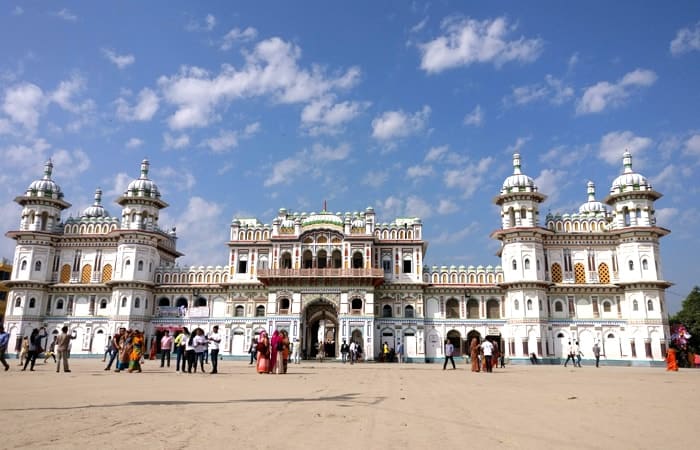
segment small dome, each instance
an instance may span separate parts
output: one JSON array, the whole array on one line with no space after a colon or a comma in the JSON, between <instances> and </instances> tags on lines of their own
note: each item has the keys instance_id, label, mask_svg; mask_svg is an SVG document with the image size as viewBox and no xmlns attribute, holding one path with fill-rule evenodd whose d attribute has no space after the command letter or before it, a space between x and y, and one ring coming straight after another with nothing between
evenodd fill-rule
<instances>
[{"instance_id":1,"label":"small dome","mask_svg":"<svg viewBox=\"0 0 700 450\"><path fill-rule=\"evenodd\" d=\"M587 188L588 200L579 207L579 214L588 214L607 213L608 211L606 207L602 202L596 201L595 196L595 185L592 181L588 181Z\"/></svg>"},{"instance_id":2,"label":"small dome","mask_svg":"<svg viewBox=\"0 0 700 450\"><path fill-rule=\"evenodd\" d=\"M27 189L26 194L27 196L42 197L46 197L59 199L63 198L63 194L59 185L54 182L51 177L53 168L52 160L48 160L45 164L44 169L44 175L42 179L33 181Z\"/></svg>"},{"instance_id":3,"label":"small dome","mask_svg":"<svg viewBox=\"0 0 700 450\"><path fill-rule=\"evenodd\" d=\"M312 212L311 214L306 217L302 220L302 226L308 226L318 224L327 224L334 225L342 227L344 222L341 218L334 214L329 212L325 212L317 213Z\"/></svg>"},{"instance_id":4,"label":"small dome","mask_svg":"<svg viewBox=\"0 0 700 450\"><path fill-rule=\"evenodd\" d=\"M95 192L94 201L93 205L85 209L82 214L82 217L93 218L109 217L110 216L106 209L101 205L102 190L98 187Z\"/></svg>"},{"instance_id":5,"label":"small dome","mask_svg":"<svg viewBox=\"0 0 700 450\"><path fill-rule=\"evenodd\" d=\"M513 168L514 166L513 174L506 178L503 183L501 191L501 194L505 194L511 192L536 192L537 188L533 179L521 172L520 159L519 153L515 153L513 156Z\"/></svg>"},{"instance_id":6,"label":"small dome","mask_svg":"<svg viewBox=\"0 0 700 450\"><path fill-rule=\"evenodd\" d=\"M625 151L623 158L623 165L624 169L622 174L613 181L610 191L611 194L633 191L639 191L652 190L652 187L647 178L640 174L633 171L632 166L632 156L629 151Z\"/></svg>"},{"instance_id":7,"label":"small dome","mask_svg":"<svg viewBox=\"0 0 700 450\"><path fill-rule=\"evenodd\" d=\"M141 173L140 177L129 184L124 194L125 197L145 197L160 198L160 193L158 187L153 181L148 178L149 164L150 166L148 159L144 159L141 164Z\"/></svg>"},{"instance_id":8,"label":"small dome","mask_svg":"<svg viewBox=\"0 0 700 450\"><path fill-rule=\"evenodd\" d=\"M355 228L363 228L365 225L364 221L360 219L355 219L352 223L352 227Z\"/></svg>"}]
</instances>

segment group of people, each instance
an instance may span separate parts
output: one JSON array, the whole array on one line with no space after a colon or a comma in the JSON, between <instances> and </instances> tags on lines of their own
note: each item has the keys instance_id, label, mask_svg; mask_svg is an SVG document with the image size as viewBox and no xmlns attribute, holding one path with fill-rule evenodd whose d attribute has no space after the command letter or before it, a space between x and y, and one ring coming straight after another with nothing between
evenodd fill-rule
<instances>
[{"instance_id":1,"label":"group of people","mask_svg":"<svg viewBox=\"0 0 700 450\"><path fill-rule=\"evenodd\" d=\"M342 362L345 363L349 360L351 365L352 364L356 363L359 359L361 355L361 347L353 340L349 345L344 338L340 350L341 354Z\"/></svg>"},{"instance_id":2,"label":"group of people","mask_svg":"<svg viewBox=\"0 0 700 450\"><path fill-rule=\"evenodd\" d=\"M266 373L273 374L286 374L287 372L290 350L290 342L287 330L275 330L270 339L265 331L261 333L256 344L256 361L257 359L256 369L259 374ZM295 350L298 354L297 346L295 345ZM298 361L298 356L294 359Z\"/></svg>"},{"instance_id":3,"label":"group of people","mask_svg":"<svg viewBox=\"0 0 700 450\"><path fill-rule=\"evenodd\" d=\"M469 356L471 364L471 372L484 372L491 373L494 367L505 367L505 360L497 342L487 337L484 341L480 343L477 337L471 339L469 350Z\"/></svg>"},{"instance_id":4,"label":"group of people","mask_svg":"<svg viewBox=\"0 0 700 450\"><path fill-rule=\"evenodd\" d=\"M68 327L64 326L56 337L55 335L47 350L45 343L48 337L48 335L45 327L35 328L31 331L30 336L23 338L19 356L19 364L25 372L28 366L30 371L35 371L35 364L37 359L44 354L44 364L52 357L56 365L56 372L60 372L61 366L63 366L64 372L71 372L68 361L70 349L70 341L76 337L75 332L68 334ZM8 371L10 367L5 358L9 340L9 335L0 325L0 362L4 366L4 370Z\"/></svg>"},{"instance_id":5,"label":"group of people","mask_svg":"<svg viewBox=\"0 0 700 450\"><path fill-rule=\"evenodd\" d=\"M135 371L141 373L142 369L145 341L144 334L139 330L133 329L120 328L118 332L110 339L105 357L102 361L106 361L106 357L109 357L109 361L104 370L107 371L111 370L112 364L116 361L115 372L119 372L126 370L130 373Z\"/></svg>"},{"instance_id":6,"label":"group of people","mask_svg":"<svg viewBox=\"0 0 700 450\"><path fill-rule=\"evenodd\" d=\"M568 341L568 349L567 358L564 363L564 367L567 367L568 362L571 361L574 365L574 367L581 367L581 361L583 354L581 351L578 341L574 341L572 345L572 341ZM598 367L598 364L595 365Z\"/></svg>"},{"instance_id":7,"label":"group of people","mask_svg":"<svg viewBox=\"0 0 700 450\"><path fill-rule=\"evenodd\" d=\"M205 333L203 329L199 327L190 332L188 328L184 326L181 333L177 334L174 338L170 336L169 331L165 331L160 343L161 351L161 363L160 367L170 367L171 352L174 351L176 356L176 372L189 373L196 373L198 364L201 373L206 373L204 366L207 363L211 362L211 369L210 374L218 374L218 367L220 344L222 339L220 334L218 325L215 325L210 333Z\"/></svg>"}]
</instances>

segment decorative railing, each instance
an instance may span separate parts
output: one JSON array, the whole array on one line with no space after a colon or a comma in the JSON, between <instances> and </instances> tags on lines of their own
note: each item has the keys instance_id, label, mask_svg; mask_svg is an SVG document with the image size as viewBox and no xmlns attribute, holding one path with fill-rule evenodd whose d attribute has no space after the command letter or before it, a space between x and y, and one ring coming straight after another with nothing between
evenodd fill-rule
<instances>
[{"instance_id":1,"label":"decorative railing","mask_svg":"<svg viewBox=\"0 0 700 450\"><path fill-rule=\"evenodd\" d=\"M310 269L258 269L257 278L285 277L304 278L333 277L373 277L384 278L384 271L380 268L345 269L325 268L322 269L316 268Z\"/></svg>"}]
</instances>

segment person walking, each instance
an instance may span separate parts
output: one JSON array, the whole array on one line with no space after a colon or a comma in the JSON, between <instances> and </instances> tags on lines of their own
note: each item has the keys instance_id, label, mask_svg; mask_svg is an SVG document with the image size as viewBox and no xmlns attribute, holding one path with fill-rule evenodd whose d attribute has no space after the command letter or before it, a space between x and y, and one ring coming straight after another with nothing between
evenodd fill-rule
<instances>
[{"instance_id":1,"label":"person walking","mask_svg":"<svg viewBox=\"0 0 700 450\"><path fill-rule=\"evenodd\" d=\"M300 364L301 346L301 345L300 341L296 338L294 338L292 346L293 346L292 351L292 357L294 364Z\"/></svg>"},{"instance_id":2,"label":"person walking","mask_svg":"<svg viewBox=\"0 0 700 450\"><path fill-rule=\"evenodd\" d=\"M109 371L114 361L117 357L119 348L119 342L121 335L126 329L120 328L118 333L112 336L110 340L110 358L108 363L104 370Z\"/></svg>"},{"instance_id":3,"label":"person walking","mask_svg":"<svg viewBox=\"0 0 700 450\"><path fill-rule=\"evenodd\" d=\"M36 362L37 357L42 350L41 347L41 341L47 336L44 326L40 329L33 329L29 338L29 343L28 354L25 360L24 367L20 370L25 371L28 365L31 363L30 367L30 371L34 371L34 367Z\"/></svg>"},{"instance_id":4,"label":"person walking","mask_svg":"<svg viewBox=\"0 0 700 450\"><path fill-rule=\"evenodd\" d=\"M493 345L488 338L482 342L481 346L481 350L484 356L484 370L488 373L492 373L492 365L493 363L492 358L494 349Z\"/></svg>"},{"instance_id":5,"label":"person walking","mask_svg":"<svg viewBox=\"0 0 700 450\"><path fill-rule=\"evenodd\" d=\"M183 331L176 336L174 341L176 354L176 372L186 372L186 361L187 363L186 350L187 343L190 338L190 333L187 327L183 327Z\"/></svg>"},{"instance_id":6,"label":"person walking","mask_svg":"<svg viewBox=\"0 0 700 450\"><path fill-rule=\"evenodd\" d=\"M600 351L600 347L598 344L598 342L596 342L593 347L592 349L595 359L595 367L597 368L599 367Z\"/></svg>"},{"instance_id":7,"label":"person walking","mask_svg":"<svg viewBox=\"0 0 700 450\"><path fill-rule=\"evenodd\" d=\"M199 362L202 373L206 373L204 367L204 357L207 352L208 348L208 342L203 329L197 328L194 333L194 339L192 340L195 354L195 361L194 368L196 373L196 368L197 362Z\"/></svg>"},{"instance_id":8,"label":"person walking","mask_svg":"<svg viewBox=\"0 0 700 450\"><path fill-rule=\"evenodd\" d=\"M351 365L354 364L357 360L357 345L355 341L351 341L349 348L350 356L350 361Z\"/></svg>"},{"instance_id":9,"label":"person walking","mask_svg":"<svg viewBox=\"0 0 700 450\"><path fill-rule=\"evenodd\" d=\"M342 361L344 365L347 362L349 350L349 345L347 344L345 339L343 339L343 343L342 343L340 351L341 351Z\"/></svg>"},{"instance_id":10,"label":"person walking","mask_svg":"<svg viewBox=\"0 0 700 450\"><path fill-rule=\"evenodd\" d=\"M400 341L397 345L396 350L396 354L398 359L398 363L401 364L403 363L403 345Z\"/></svg>"},{"instance_id":11,"label":"person walking","mask_svg":"<svg viewBox=\"0 0 700 450\"><path fill-rule=\"evenodd\" d=\"M250 361L249 365L251 365L257 360L256 356L257 350L257 345L258 341L257 338L253 338L250 345L249 350L250 357Z\"/></svg>"},{"instance_id":12,"label":"person walking","mask_svg":"<svg viewBox=\"0 0 700 450\"><path fill-rule=\"evenodd\" d=\"M19 357L19 366L24 366L25 361L27 357L29 350L29 338L25 335L22 340Z\"/></svg>"},{"instance_id":13,"label":"person walking","mask_svg":"<svg viewBox=\"0 0 700 450\"><path fill-rule=\"evenodd\" d=\"M576 348L572 343L570 340L568 343L568 351L567 358L564 364L564 367L567 367L569 360L576 366Z\"/></svg>"},{"instance_id":14,"label":"person walking","mask_svg":"<svg viewBox=\"0 0 700 450\"><path fill-rule=\"evenodd\" d=\"M453 357L454 347L452 343L448 340L446 338L444 348L444 358L443 370L446 370L448 360L451 361L452 366L453 370L456 370L456 366Z\"/></svg>"},{"instance_id":15,"label":"person walking","mask_svg":"<svg viewBox=\"0 0 700 450\"><path fill-rule=\"evenodd\" d=\"M9 333L5 332L4 327L0 324L0 362L4 367L4 371L8 371L10 367L5 358L5 355L7 350L9 339Z\"/></svg>"},{"instance_id":16,"label":"person walking","mask_svg":"<svg viewBox=\"0 0 700 450\"><path fill-rule=\"evenodd\" d=\"M71 340L77 338L74 331L70 336L68 333L68 326L63 326L61 330L62 332L58 335L56 343L57 355L57 364L56 373L60 372L61 362L63 360L63 372L72 372L69 368L68 357L69 347Z\"/></svg>"},{"instance_id":17,"label":"person walking","mask_svg":"<svg viewBox=\"0 0 700 450\"><path fill-rule=\"evenodd\" d=\"M219 328L217 324L212 329L208 336L208 343L209 345L212 369L210 373L213 374L218 374L218 358L220 346L221 338L220 334L218 332Z\"/></svg>"},{"instance_id":18,"label":"person walking","mask_svg":"<svg viewBox=\"0 0 700 450\"><path fill-rule=\"evenodd\" d=\"M161 363L160 367L163 368L165 365L166 358L167 360L167 367L170 367L171 354L171 350L173 339L170 335L168 330L165 330L162 338L160 343L161 357Z\"/></svg>"},{"instance_id":19,"label":"person walking","mask_svg":"<svg viewBox=\"0 0 700 450\"><path fill-rule=\"evenodd\" d=\"M577 367L581 368L581 362L583 354L580 349L579 343L577 340L575 343L575 350L576 362L575 367Z\"/></svg>"},{"instance_id":20,"label":"person walking","mask_svg":"<svg viewBox=\"0 0 700 450\"><path fill-rule=\"evenodd\" d=\"M469 349L470 353L471 365L471 372L480 372L481 368L479 362L479 352L480 346L476 337L473 337L471 341L470 347Z\"/></svg>"}]
</instances>

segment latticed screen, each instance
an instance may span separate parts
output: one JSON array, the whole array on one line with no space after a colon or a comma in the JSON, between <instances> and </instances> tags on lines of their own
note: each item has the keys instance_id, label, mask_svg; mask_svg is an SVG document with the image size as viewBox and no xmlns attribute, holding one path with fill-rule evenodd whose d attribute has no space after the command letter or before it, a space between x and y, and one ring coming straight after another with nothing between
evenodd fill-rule
<instances>
[{"instance_id":1,"label":"latticed screen","mask_svg":"<svg viewBox=\"0 0 700 450\"><path fill-rule=\"evenodd\" d=\"M601 263L598 268L598 270L599 282L603 284L609 284L610 282L610 275L608 267L606 263Z\"/></svg>"},{"instance_id":2,"label":"latticed screen","mask_svg":"<svg viewBox=\"0 0 700 450\"><path fill-rule=\"evenodd\" d=\"M67 283L70 281L71 269L70 265L66 264L67 265L63 265L61 269L60 280L61 283Z\"/></svg>"},{"instance_id":3,"label":"latticed screen","mask_svg":"<svg viewBox=\"0 0 700 450\"><path fill-rule=\"evenodd\" d=\"M554 263L552 266L551 270L552 282L557 283L561 283L563 279L562 271L561 267L558 263Z\"/></svg>"},{"instance_id":4,"label":"latticed screen","mask_svg":"<svg viewBox=\"0 0 700 450\"><path fill-rule=\"evenodd\" d=\"M584 284L586 281L586 273L584 265L580 263L576 263L574 267L575 277L575 283L580 284Z\"/></svg>"},{"instance_id":5,"label":"latticed screen","mask_svg":"<svg viewBox=\"0 0 700 450\"><path fill-rule=\"evenodd\" d=\"M92 269L91 265L88 264L83 267L81 274L81 283L85 284L90 282L91 277L92 273Z\"/></svg>"},{"instance_id":6,"label":"latticed screen","mask_svg":"<svg viewBox=\"0 0 700 450\"><path fill-rule=\"evenodd\" d=\"M112 275L112 267L109 263L103 267L102 274L102 282L106 282L111 281Z\"/></svg>"}]
</instances>

